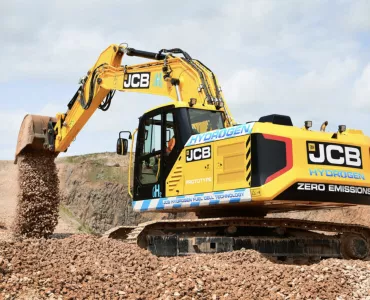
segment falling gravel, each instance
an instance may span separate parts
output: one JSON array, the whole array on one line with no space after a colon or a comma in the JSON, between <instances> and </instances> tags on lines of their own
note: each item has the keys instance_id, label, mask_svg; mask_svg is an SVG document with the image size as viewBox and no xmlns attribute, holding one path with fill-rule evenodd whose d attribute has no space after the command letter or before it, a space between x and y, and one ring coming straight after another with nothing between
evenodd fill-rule
<instances>
[{"instance_id":1,"label":"falling gravel","mask_svg":"<svg viewBox=\"0 0 370 300\"><path fill-rule=\"evenodd\" d=\"M22 237L46 238L51 236L58 222L58 212L60 199L59 188L59 181L56 166L54 162L56 155L52 153L43 153L29 152L19 157L18 162L19 176L18 180L19 184L19 190L16 217L14 221L13 228L15 236Z\"/></svg>"},{"instance_id":2,"label":"falling gravel","mask_svg":"<svg viewBox=\"0 0 370 300\"><path fill-rule=\"evenodd\" d=\"M27 239L16 242L0 242L0 299L173 299L353 299L370 299L370 266L368 262L333 259L325 260L317 264L296 266L298 265L278 264L270 261L255 251L249 250L242 250L229 253L183 257L164 258L153 256L147 251L118 240L108 240L86 235L75 235L65 239Z\"/></svg>"}]
</instances>

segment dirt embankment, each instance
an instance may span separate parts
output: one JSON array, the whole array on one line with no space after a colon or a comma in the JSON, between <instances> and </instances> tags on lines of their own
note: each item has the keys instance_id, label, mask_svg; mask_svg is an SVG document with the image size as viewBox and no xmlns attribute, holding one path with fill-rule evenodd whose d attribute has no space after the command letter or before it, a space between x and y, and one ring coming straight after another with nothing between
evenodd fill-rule
<instances>
[{"instance_id":1,"label":"dirt embankment","mask_svg":"<svg viewBox=\"0 0 370 300\"><path fill-rule=\"evenodd\" d=\"M0 221L5 227L9 227L13 221L16 209L17 201L17 195L19 190L17 178L18 178L18 169L16 165L14 165L12 161L0 161Z\"/></svg>"},{"instance_id":2,"label":"dirt embankment","mask_svg":"<svg viewBox=\"0 0 370 300\"><path fill-rule=\"evenodd\" d=\"M114 227L121 225L132 225L154 219L168 218L168 214L160 213L159 214L149 213L144 214L134 213L132 209L132 201L128 194L128 168L129 160L128 156L119 156L113 153L101 153L74 157L58 158L57 163L63 198L63 205L82 223L84 227L93 232L102 233Z\"/></svg>"}]
</instances>

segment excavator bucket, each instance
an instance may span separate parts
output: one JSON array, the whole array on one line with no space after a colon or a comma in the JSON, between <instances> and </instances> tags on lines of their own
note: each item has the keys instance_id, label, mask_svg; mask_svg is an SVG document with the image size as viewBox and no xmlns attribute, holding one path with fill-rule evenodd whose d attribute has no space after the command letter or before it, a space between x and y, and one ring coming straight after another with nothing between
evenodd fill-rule
<instances>
[{"instance_id":1,"label":"excavator bucket","mask_svg":"<svg viewBox=\"0 0 370 300\"><path fill-rule=\"evenodd\" d=\"M53 138L53 133L49 131L52 130L52 126L56 123L56 119L52 117L36 115L26 115L22 122L18 137L17 148L16 147L15 160L14 162L16 165L18 156L25 152L34 151L43 151L47 152L54 151L53 143L49 143Z\"/></svg>"}]
</instances>

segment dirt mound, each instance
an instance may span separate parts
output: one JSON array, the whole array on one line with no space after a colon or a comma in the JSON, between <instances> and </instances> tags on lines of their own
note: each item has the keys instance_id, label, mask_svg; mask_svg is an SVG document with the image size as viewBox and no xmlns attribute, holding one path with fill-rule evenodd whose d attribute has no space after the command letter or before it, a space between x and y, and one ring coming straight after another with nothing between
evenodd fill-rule
<instances>
[{"instance_id":1,"label":"dirt mound","mask_svg":"<svg viewBox=\"0 0 370 300\"><path fill-rule=\"evenodd\" d=\"M0 243L0 297L7 299L29 299L32 295L38 299L43 298L56 299L61 296L65 299L77 298L124 299L289 299L364 299L369 296L370 286L370 266L367 262L330 259L314 265L302 266L275 264L256 252L250 250L210 255L200 255L188 257L160 258L152 255L146 251L120 241L99 239L91 236L81 235L60 240L54 239L26 240L14 243Z\"/></svg>"},{"instance_id":2,"label":"dirt mound","mask_svg":"<svg viewBox=\"0 0 370 300\"><path fill-rule=\"evenodd\" d=\"M18 178L19 188L17 210L13 228L15 235L19 236L40 238L43 237L49 237L53 232L58 222L59 205L60 201L59 190L59 181L55 163L54 162L56 156L52 153L48 154L41 153L28 153L18 158L18 169L19 167Z\"/></svg>"}]
</instances>

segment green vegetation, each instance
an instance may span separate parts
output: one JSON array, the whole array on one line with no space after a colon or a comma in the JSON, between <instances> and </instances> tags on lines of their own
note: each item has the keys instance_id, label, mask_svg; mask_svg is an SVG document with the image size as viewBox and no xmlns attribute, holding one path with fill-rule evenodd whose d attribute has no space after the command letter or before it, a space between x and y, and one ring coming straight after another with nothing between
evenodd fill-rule
<instances>
[{"instance_id":1,"label":"green vegetation","mask_svg":"<svg viewBox=\"0 0 370 300\"><path fill-rule=\"evenodd\" d=\"M81 225L77 228L79 232L85 233L95 235L97 234L88 226L89 225L83 224Z\"/></svg>"},{"instance_id":2,"label":"green vegetation","mask_svg":"<svg viewBox=\"0 0 370 300\"><path fill-rule=\"evenodd\" d=\"M60 216L65 219L70 220L74 223L78 223L76 225L77 227L78 225L77 230L82 233L93 234L95 235L96 234L92 228L91 228L86 224L80 220L75 216L73 214L67 207L62 204L60 204L59 209Z\"/></svg>"},{"instance_id":3,"label":"green vegetation","mask_svg":"<svg viewBox=\"0 0 370 300\"><path fill-rule=\"evenodd\" d=\"M103 165L97 163L93 163L95 164L89 166L88 179L93 182L104 181L113 182L122 184L126 184L128 179L128 172L126 168L120 167L111 167Z\"/></svg>"},{"instance_id":4,"label":"green vegetation","mask_svg":"<svg viewBox=\"0 0 370 300\"><path fill-rule=\"evenodd\" d=\"M98 161L104 164L105 163L108 161L108 157L102 158L102 156L112 156L115 154L111 152L106 152L104 153L95 153L83 155L73 156L68 156L60 158L57 159L57 161L64 163L70 163L74 164L81 163L89 161Z\"/></svg>"},{"instance_id":5,"label":"green vegetation","mask_svg":"<svg viewBox=\"0 0 370 300\"><path fill-rule=\"evenodd\" d=\"M129 160L129 155L123 157L110 152L106 152L104 153L97 153L78 156L73 156L58 158L57 162L67 164L79 164L83 173L83 177L92 182L110 182L122 184L127 185L128 175L128 171L127 167Z\"/></svg>"},{"instance_id":6,"label":"green vegetation","mask_svg":"<svg viewBox=\"0 0 370 300\"><path fill-rule=\"evenodd\" d=\"M67 217L72 219L76 219L72 213L67 207L62 204L60 204L59 207L59 211L60 215L64 216L68 216Z\"/></svg>"}]
</instances>

